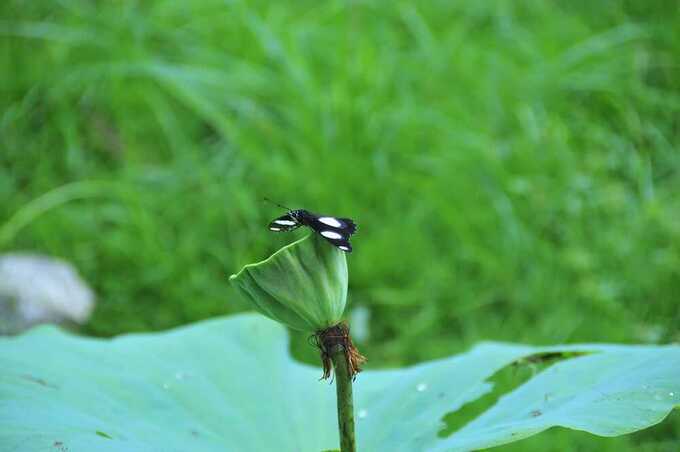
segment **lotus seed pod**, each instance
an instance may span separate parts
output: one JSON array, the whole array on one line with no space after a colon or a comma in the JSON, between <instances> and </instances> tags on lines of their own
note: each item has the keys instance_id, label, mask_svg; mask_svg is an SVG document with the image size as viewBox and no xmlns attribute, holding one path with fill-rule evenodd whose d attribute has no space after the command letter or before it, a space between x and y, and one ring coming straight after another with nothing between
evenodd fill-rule
<instances>
[{"instance_id":1,"label":"lotus seed pod","mask_svg":"<svg viewBox=\"0 0 680 452\"><path fill-rule=\"evenodd\" d=\"M247 265L238 273L231 276L230 280L244 297L251 302L254 308L264 315L296 330L311 332L319 331L339 323L345 308L347 298L348 274L346 258L344 253L317 236L312 234L282 248L263 261Z\"/></svg>"}]
</instances>

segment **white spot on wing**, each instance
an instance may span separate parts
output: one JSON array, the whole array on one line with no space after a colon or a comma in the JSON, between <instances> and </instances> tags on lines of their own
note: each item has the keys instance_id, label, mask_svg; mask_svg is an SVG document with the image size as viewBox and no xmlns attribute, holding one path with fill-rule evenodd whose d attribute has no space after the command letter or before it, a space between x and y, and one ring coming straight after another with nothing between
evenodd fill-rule
<instances>
[{"instance_id":1,"label":"white spot on wing","mask_svg":"<svg viewBox=\"0 0 680 452\"><path fill-rule=\"evenodd\" d=\"M273 226L269 228L272 231L280 231L281 229L282 228L273 227Z\"/></svg>"},{"instance_id":2,"label":"white spot on wing","mask_svg":"<svg viewBox=\"0 0 680 452\"><path fill-rule=\"evenodd\" d=\"M321 231L320 234L325 237L331 239L341 239L342 237L342 235L336 232L332 231Z\"/></svg>"},{"instance_id":3,"label":"white spot on wing","mask_svg":"<svg viewBox=\"0 0 680 452\"><path fill-rule=\"evenodd\" d=\"M295 221L287 220L275 220L274 223L287 226L291 226L296 224L296 222Z\"/></svg>"},{"instance_id":4,"label":"white spot on wing","mask_svg":"<svg viewBox=\"0 0 680 452\"><path fill-rule=\"evenodd\" d=\"M320 222L333 227L338 227L338 228L342 226L342 223L335 218L331 217L319 217L318 220Z\"/></svg>"},{"instance_id":5,"label":"white spot on wing","mask_svg":"<svg viewBox=\"0 0 680 452\"><path fill-rule=\"evenodd\" d=\"M348 251L350 249L346 246L342 245L343 246L338 246L339 249L344 251Z\"/></svg>"}]
</instances>

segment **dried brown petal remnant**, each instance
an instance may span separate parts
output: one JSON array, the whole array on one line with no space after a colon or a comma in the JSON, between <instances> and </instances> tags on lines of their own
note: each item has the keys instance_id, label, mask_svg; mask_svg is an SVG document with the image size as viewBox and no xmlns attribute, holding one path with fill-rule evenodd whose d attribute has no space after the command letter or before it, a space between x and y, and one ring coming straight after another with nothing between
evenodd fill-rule
<instances>
[{"instance_id":1,"label":"dried brown petal remnant","mask_svg":"<svg viewBox=\"0 0 680 452\"><path fill-rule=\"evenodd\" d=\"M322 379L327 379L331 377L332 361L331 356L335 353L344 353L351 378L355 379L356 375L361 371L361 364L366 363L366 358L361 354L352 342L349 332L349 327L344 323L340 323L336 325L316 332L312 337L315 344L320 350L323 368L323 374Z\"/></svg>"}]
</instances>

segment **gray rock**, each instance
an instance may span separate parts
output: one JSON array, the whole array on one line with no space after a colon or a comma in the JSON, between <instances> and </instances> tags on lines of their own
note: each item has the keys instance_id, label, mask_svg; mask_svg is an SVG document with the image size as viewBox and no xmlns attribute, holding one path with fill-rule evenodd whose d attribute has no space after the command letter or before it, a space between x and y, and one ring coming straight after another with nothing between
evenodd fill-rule
<instances>
[{"instance_id":1,"label":"gray rock","mask_svg":"<svg viewBox=\"0 0 680 452\"><path fill-rule=\"evenodd\" d=\"M22 253L0 255L0 334L13 334L40 323L62 323L67 322L84 323L89 317L94 307L94 294L72 265L62 260L36 254Z\"/></svg>"}]
</instances>

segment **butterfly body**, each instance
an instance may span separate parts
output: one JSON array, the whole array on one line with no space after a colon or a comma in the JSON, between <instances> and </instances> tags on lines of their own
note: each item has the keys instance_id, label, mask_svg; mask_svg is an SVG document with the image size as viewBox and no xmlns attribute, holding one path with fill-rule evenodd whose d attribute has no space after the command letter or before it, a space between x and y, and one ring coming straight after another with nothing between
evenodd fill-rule
<instances>
[{"instance_id":1,"label":"butterfly body","mask_svg":"<svg viewBox=\"0 0 680 452\"><path fill-rule=\"evenodd\" d=\"M284 215L273 220L269 225L270 230L276 232L287 232L296 229L301 226L306 226L310 228L339 249L348 253L352 251L352 247L349 241L351 235L355 233L357 228L353 220L346 218L342 218L326 215L319 215L303 209L298 209L294 210L290 210Z\"/></svg>"}]
</instances>

